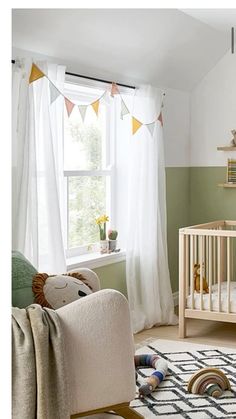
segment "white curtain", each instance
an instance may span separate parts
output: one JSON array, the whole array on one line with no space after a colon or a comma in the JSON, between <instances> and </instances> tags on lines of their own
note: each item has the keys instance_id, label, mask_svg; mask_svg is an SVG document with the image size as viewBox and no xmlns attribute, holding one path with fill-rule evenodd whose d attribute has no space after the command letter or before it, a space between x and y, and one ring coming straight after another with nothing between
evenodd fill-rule
<instances>
[{"instance_id":1,"label":"white curtain","mask_svg":"<svg viewBox=\"0 0 236 419\"><path fill-rule=\"evenodd\" d=\"M51 105L50 100L50 91L48 78L44 77L28 85L28 80L32 62L27 61L13 69L13 141L12 145L13 151L13 182L12 186L13 198L13 249L21 251L34 265L38 270L48 272L65 272L66 266L64 248L64 239L65 235L63 229L64 206L63 149L63 97L59 96ZM65 67L45 62L37 62L39 67L55 84L62 92L64 87Z\"/></svg>"},{"instance_id":2,"label":"white curtain","mask_svg":"<svg viewBox=\"0 0 236 419\"><path fill-rule=\"evenodd\" d=\"M160 324L176 324L177 319L174 313L174 307L170 282L167 253L166 213L165 171L163 141L163 128L158 120L150 129L154 128L152 136L146 126L142 126L130 139L129 158L128 212L126 266L126 273L129 302L134 333ZM147 123L152 122L160 114L162 95L157 89L149 87L142 87L136 91L132 113L138 120Z\"/></svg>"}]
</instances>

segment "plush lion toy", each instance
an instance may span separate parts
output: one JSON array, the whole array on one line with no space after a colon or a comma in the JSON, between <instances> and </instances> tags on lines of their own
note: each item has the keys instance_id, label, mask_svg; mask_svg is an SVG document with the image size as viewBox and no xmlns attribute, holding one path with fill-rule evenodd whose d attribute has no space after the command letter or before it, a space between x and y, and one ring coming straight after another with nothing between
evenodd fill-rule
<instances>
[{"instance_id":1,"label":"plush lion toy","mask_svg":"<svg viewBox=\"0 0 236 419\"><path fill-rule=\"evenodd\" d=\"M194 267L194 288L199 294L201 286L200 285L200 264L195 264ZM205 278L203 278L203 293L209 293L208 283L207 282Z\"/></svg>"},{"instance_id":2,"label":"plush lion toy","mask_svg":"<svg viewBox=\"0 0 236 419\"><path fill-rule=\"evenodd\" d=\"M95 283L78 272L69 273L60 275L49 275L45 273L39 273L34 276L32 284L32 289L35 296L35 303L37 303L44 307L52 308L57 309L78 299L87 296L93 292L97 291Z\"/></svg>"}]
</instances>

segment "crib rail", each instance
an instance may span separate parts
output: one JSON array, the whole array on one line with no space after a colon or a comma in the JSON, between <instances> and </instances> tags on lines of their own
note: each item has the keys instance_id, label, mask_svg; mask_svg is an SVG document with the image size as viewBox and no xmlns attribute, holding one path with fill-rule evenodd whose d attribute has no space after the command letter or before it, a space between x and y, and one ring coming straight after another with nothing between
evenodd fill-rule
<instances>
[{"instance_id":1,"label":"crib rail","mask_svg":"<svg viewBox=\"0 0 236 419\"><path fill-rule=\"evenodd\" d=\"M186 327L185 318L189 317L236 322L236 313L232 312L231 301L231 284L236 281L236 221L217 221L209 223L198 225L180 229L179 234L179 312L180 334L184 338L186 331Z\"/></svg>"}]
</instances>

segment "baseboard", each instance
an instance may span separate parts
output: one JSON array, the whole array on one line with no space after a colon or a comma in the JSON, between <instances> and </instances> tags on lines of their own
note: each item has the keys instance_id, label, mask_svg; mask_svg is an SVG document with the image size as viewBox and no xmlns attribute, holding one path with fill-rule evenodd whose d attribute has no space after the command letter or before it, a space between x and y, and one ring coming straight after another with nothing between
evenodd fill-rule
<instances>
[{"instance_id":1,"label":"baseboard","mask_svg":"<svg viewBox=\"0 0 236 419\"><path fill-rule=\"evenodd\" d=\"M177 292L179 291L175 292L171 295L173 295L174 305L175 306L177 306L179 303L179 292Z\"/></svg>"}]
</instances>

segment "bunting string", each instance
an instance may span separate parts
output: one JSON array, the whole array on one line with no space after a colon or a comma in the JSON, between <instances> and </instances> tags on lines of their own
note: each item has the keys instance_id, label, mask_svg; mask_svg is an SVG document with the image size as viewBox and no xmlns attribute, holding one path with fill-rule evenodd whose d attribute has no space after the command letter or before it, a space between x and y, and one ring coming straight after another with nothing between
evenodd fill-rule
<instances>
[{"instance_id":1,"label":"bunting string","mask_svg":"<svg viewBox=\"0 0 236 419\"><path fill-rule=\"evenodd\" d=\"M61 92L58 88L49 78L37 65L33 63L31 69L29 80L29 84L30 84L44 77L48 79L49 83L50 97L50 104L53 104L57 99L60 96L64 97L64 102L68 117L69 118L75 106L77 106L83 123L84 122L88 106L92 107L97 117L99 114L99 110L100 100L104 97L107 92L105 89L101 96L91 103L85 105L75 104ZM163 127L162 110L164 104L162 96L162 100L161 109L159 114L152 122L148 123L144 123L140 121L132 115L127 106L118 88L117 84L113 82L111 86L110 95L113 99L115 95L119 95L121 100L120 119L123 120L126 115L130 115L132 120L132 134L134 135L142 126L146 126L151 136L153 136L155 125L158 120Z\"/></svg>"}]
</instances>

